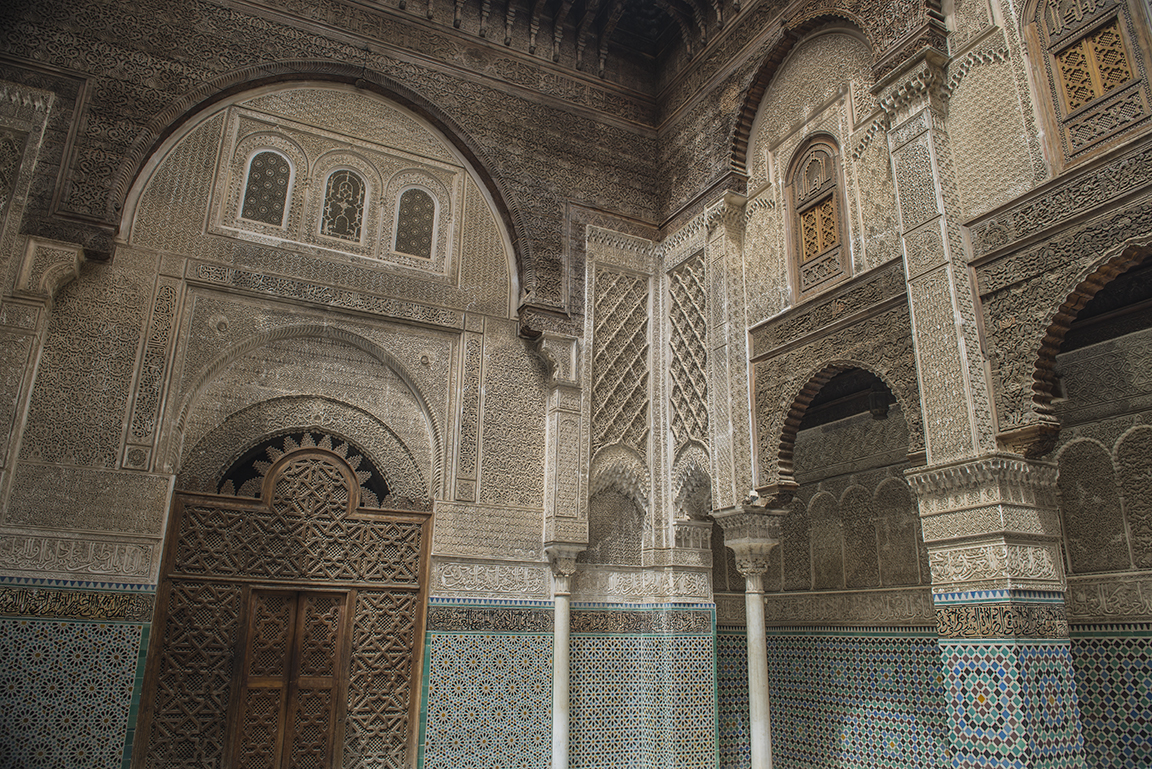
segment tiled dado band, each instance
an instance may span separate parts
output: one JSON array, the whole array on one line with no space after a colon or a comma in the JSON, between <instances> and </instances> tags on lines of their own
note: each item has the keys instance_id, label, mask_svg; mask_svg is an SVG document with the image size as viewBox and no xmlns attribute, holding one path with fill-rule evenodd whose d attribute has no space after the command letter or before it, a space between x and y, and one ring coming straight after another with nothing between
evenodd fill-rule
<instances>
[{"instance_id":1,"label":"tiled dado band","mask_svg":"<svg viewBox=\"0 0 1152 769\"><path fill-rule=\"evenodd\" d=\"M571 612L570 767L682 767L686 769L710 769L716 765L715 613L714 604L641 604L635 605L574 603Z\"/></svg>"},{"instance_id":2,"label":"tiled dado band","mask_svg":"<svg viewBox=\"0 0 1152 769\"><path fill-rule=\"evenodd\" d=\"M706 769L716 765L714 609L713 604L574 604L571 614L570 766L640 766L673 766ZM547 767L551 753L552 602L548 601L475 601L433 598L429 604L424 663L426 690L421 709L420 759L423 767Z\"/></svg>"},{"instance_id":3,"label":"tiled dado band","mask_svg":"<svg viewBox=\"0 0 1152 769\"><path fill-rule=\"evenodd\" d=\"M3 763L8 766L66 766L81 769L128 767L144 670L144 659L154 602L154 587L148 586L24 579L0 581L0 715L0 746L4 746Z\"/></svg>"},{"instance_id":4,"label":"tiled dado band","mask_svg":"<svg viewBox=\"0 0 1152 769\"><path fill-rule=\"evenodd\" d=\"M1084 748L1063 593L1038 591L984 590L936 594L934 598L949 707L949 733L953 766L962 769L1007 769L1041 767L1056 769L1084 768Z\"/></svg>"},{"instance_id":5,"label":"tiled dado band","mask_svg":"<svg viewBox=\"0 0 1152 769\"><path fill-rule=\"evenodd\" d=\"M546 767L551 755L551 695L553 610L551 601L492 601L432 598L429 602L423 666L424 694L421 702L419 764L427 769L470 767L477 769L500 769L511 766Z\"/></svg>"}]
</instances>

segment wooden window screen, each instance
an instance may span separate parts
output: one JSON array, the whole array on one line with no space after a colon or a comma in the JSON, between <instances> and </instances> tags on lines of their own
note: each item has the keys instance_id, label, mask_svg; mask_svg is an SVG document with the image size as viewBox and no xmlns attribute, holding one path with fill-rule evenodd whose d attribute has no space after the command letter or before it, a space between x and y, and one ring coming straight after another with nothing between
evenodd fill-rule
<instances>
[{"instance_id":1,"label":"wooden window screen","mask_svg":"<svg viewBox=\"0 0 1152 769\"><path fill-rule=\"evenodd\" d=\"M1067 111L1072 112L1094 100L1106 95L1128 82L1133 74L1118 18L1114 17L1109 21L1055 55L1059 73L1059 77Z\"/></svg>"},{"instance_id":2,"label":"wooden window screen","mask_svg":"<svg viewBox=\"0 0 1152 769\"><path fill-rule=\"evenodd\" d=\"M839 229L834 195L829 195L821 201L800 213L800 224L802 249L801 262L806 263L839 244Z\"/></svg>"}]
</instances>

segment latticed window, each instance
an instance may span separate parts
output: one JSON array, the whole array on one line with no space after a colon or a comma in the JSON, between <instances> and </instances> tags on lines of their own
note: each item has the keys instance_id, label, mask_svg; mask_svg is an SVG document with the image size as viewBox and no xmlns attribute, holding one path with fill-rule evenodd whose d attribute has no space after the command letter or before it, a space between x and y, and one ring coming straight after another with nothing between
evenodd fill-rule
<instances>
[{"instance_id":1,"label":"latticed window","mask_svg":"<svg viewBox=\"0 0 1152 769\"><path fill-rule=\"evenodd\" d=\"M834 195L830 195L800 214L800 224L802 240L801 262L806 263L816 258L829 249L839 244L839 235Z\"/></svg>"},{"instance_id":2,"label":"latticed window","mask_svg":"<svg viewBox=\"0 0 1152 769\"><path fill-rule=\"evenodd\" d=\"M435 203L431 195L421 189L414 188L406 190L401 196L398 205L394 251L424 258L431 258L433 236L435 221Z\"/></svg>"},{"instance_id":3,"label":"latticed window","mask_svg":"<svg viewBox=\"0 0 1152 769\"><path fill-rule=\"evenodd\" d=\"M795 156L788 182L789 191L794 217L794 249L798 292L801 296L823 288L846 275L845 251L842 247L838 155L835 145L828 139L822 138L808 142Z\"/></svg>"},{"instance_id":4,"label":"latticed window","mask_svg":"<svg viewBox=\"0 0 1152 769\"><path fill-rule=\"evenodd\" d=\"M276 226L282 226L284 218L291 175L291 166L285 156L273 151L262 151L253 156L250 162L241 213L241 217L248 220Z\"/></svg>"},{"instance_id":5,"label":"latticed window","mask_svg":"<svg viewBox=\"0 0 1152 769\"><path fill-rule=\"evenodd\" d=\"M1056 55L1062 88L1068 111L1072 112L1090 102L1111 92L1131 79L1132 71L1122 35L1116 18L1112 18L1105 25L1082 38Z\"/></svg>"},{"instance_id":6,"label":"latticed window","mask_svg":"<svg viewBox=\"0 0 1152 769\"><path fill-rule=\"evenodd\" d=\"M365 198L365 185L363 179L352 170L342 169L334 172L328 177L321 228L321 234L351 241L359 241L361 237Z\"/></svg>"},{"instance_id":7,"label":"latticed window","mask_svg":"<svg viewBox=\"0 0 1152 769\"><path fill-rule=\"evenodd\" d=\"M1046 100L1052 111L1044 118L1051 123L1050 137L1058 143L1064 160L1069 163L1096 151L1107 142L1147 125L1152 118L1149 106L1152 101L1146 74L1149 62L1140 44L1147 41L1147 32L1139 32L1147 23L1139 3L1126 4L1115 0L1040 0L1028 29L1029 39L1041 49L1049 86Z\"/></svg>"}]
</instances>

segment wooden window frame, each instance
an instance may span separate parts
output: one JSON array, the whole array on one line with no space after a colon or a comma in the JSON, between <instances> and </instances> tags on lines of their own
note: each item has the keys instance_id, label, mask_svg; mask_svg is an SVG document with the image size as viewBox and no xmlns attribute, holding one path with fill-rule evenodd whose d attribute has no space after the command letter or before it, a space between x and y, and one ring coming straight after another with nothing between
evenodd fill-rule
<instances>
[{"instance_id":1,"label":"wooden window frame","mask_svg":"<svg viewBox=\"0 0 1152 769\"><path fill-rule=\"evenodd\" d=\"M786 178L785 192L788 214L789 267L794 300L801 301L816 295L841 282L851 276L847 230L845 223L844 186L840 150L835 138L821 133L803 142L793 155ZM816 251L809 255L805 253L804 230L804 217L829 202L833 207L835 240L827 243L817 215L817 235L819 243ZM816 187L809 189L807 184L801 185L800 181L817 153L825 153L827 166L825 176ZM815 274L811 279L805 275L806 270Z\"/></svg>"},{"instance_id":2,"label":"wooden window frame","mask_svg":"<svg viewBox=\"0 0 1152 769\"><path fill-rule=\"evenodd\" d=\"M1065 14L1058 17L1053 3L1048 0L1034 0L1025 13L1024 35L1031 55L1039 66L1031 68L1048 151L1054 171L1059 172L1152 130L1152 89L1150 85L1152 39L1144 6L1137 0L1066 0L1061 7ZM1100 89L1098 65L1088 40L1110 25L1115 25L1126 59L1130 77L1105 92ZM1093 96L1084 103L1072 106L1059 58L1078 46L1086 51L1085 64L1093 81Z\"/></svg>"}]
</instances>

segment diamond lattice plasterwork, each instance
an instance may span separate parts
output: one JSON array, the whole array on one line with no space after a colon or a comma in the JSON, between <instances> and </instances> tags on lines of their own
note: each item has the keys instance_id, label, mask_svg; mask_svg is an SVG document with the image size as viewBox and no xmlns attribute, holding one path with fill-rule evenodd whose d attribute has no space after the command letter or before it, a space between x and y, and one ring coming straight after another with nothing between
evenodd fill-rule
<instances>
[{"instance_id":1,"label":"diamond lattice plasterwork","mask_svg":"<svg viewBox=\"0 0 1152 769\"><path fill-rule=\"evenodd\" d=\"M706 299L704 258L702 252L689 259L670 274L671 378L672 426L677 450L690 440L706 443L708 432L707 399Z\"/></svg>"},{"instance_id":2,"label":"diamond lattice plasterwork","mask_svg":"<svg viewBox=\"0 0 1152 769\"><path fill-rule=\"evenodd\" d=\"M596 275L595 324L593 350L593 419L594 443L596 447L620 443L632 448L642 456L647 456L648 412L648 279L604 270L598 270Z\"/></svg>"}]
</instances>

